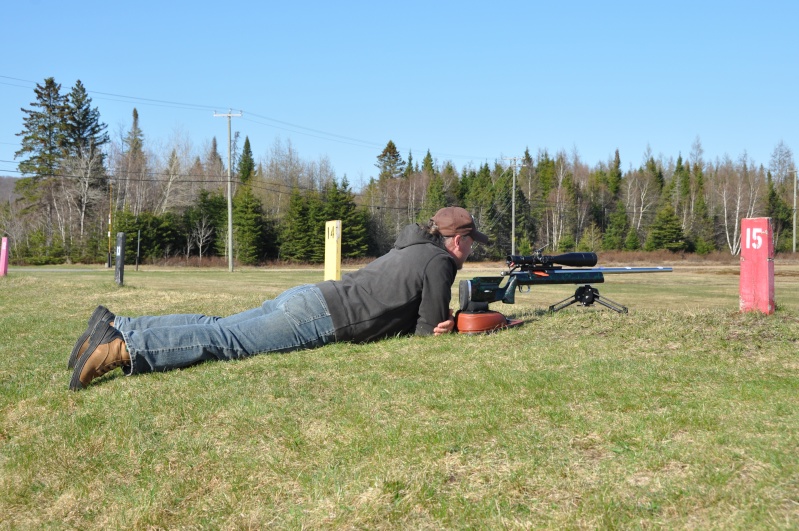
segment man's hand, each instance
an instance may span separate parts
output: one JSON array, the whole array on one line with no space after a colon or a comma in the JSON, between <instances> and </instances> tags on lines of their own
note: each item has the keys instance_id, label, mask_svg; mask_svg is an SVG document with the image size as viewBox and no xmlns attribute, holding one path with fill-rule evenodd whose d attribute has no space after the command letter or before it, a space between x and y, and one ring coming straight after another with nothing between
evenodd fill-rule
<instances>
[{"instance_id":1,"label":"man's hand","mask_svg":"<svg viewBox=\"0 0 799 531\"><path fill-rule=\"evenodd\" d=\"M434 335L440 335L452 332L455 327L455 323L452 310L450 308L450 315L449 319L445 321L440 323L433 329Z\"/></svg>"}]
</instances>

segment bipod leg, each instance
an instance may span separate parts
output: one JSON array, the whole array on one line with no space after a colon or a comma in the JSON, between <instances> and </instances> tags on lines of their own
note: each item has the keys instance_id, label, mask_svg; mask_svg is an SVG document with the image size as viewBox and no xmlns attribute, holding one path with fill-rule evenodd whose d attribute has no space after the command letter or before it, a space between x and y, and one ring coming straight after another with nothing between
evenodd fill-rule
<instances>
[{"instance_id":1,"label":"bipod leg","mask_svg":"<svg viewBox=\"0 0 799 531\"><path fill-rule=\"evenodd\" d=\"M549 307L549 313L553 313L565 308L577 302L579 302L576 296L570 296L554 304Z\"/></svg>"},{"instance_id":2,"label":"bipod leg","mask_svg":"<svg viewBox=\"0 0 799 531\"><path fill-rule=\"evenodd\" d=\"M619 313L628 313L628 309L624 306L617 303L609 299L602 297L597 293L594 301L610 309Z\"/></svg>"},{"instance_id":3,"label":"bipod leg","mask_svg":"<svg viewBox=\"0 0 799 531\"><path fill-rule=\"evenodd\" d=\"M567 298L549 307L549 311L553 313L576 303L579 303L584 306L588 306L592 305L595 299L598 298L598 290L589 285L578 287L573 296Z\"/></svg>"},{"instance_id":4,"label":"bipod leg","mask_svg":"<svg viewBox=\"0 0 799 531\"><path fill-rule=\"evenodd\" d=\"M609 299L602 297L597 289L589 285L588 285L578 288L575 294L575 299L579 298L581 303L585 306L589 306L596 302L610 309L619 313L627 313L628 309L624 306Z\"/></svg>"},{"instance_id":5,"label":"bipod leg","mask_svg":"<svg viewBox=\"0 0 799 531\"><path fill-rule=\"evenodd\" d=\"M589 285L585 285L576 289L574 296L565 299L549 307L549 312L555 312L567 307L572 304L579 303L584 306L591 306L595 302L599 303L607 308L620 313L627 313L628 309L624 306L606 298L602 297L597 289Z\"/></svg>"}]
</instances>

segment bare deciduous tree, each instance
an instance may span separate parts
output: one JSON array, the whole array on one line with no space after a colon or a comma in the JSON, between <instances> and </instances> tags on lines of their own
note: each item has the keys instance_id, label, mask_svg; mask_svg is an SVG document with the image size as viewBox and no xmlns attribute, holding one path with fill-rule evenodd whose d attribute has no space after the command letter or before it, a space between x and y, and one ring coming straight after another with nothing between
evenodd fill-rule
<instances>
[{"instance_id":1,"label":"bare deciduous tree","mask_svg":"<svg viewBox=\"0 0 799 531\"><path fill-rule=\"evenodd\" d=\"M547 227L547 240L551 249L558 249L560 242L567 230L567 214L569 202L567 184L567 178L572 175L570 166L566 158L565 153L560 152L555 159L555 185L550 193L546 219Z\"/></svg>"},{"instance_id":2,"label":"bare deciduous tree","mask_svg":"<svg viewBox=\"0 0 799 531\"><path fill-rule=\"evenodd\" d=\"M740 225L743 218L753 217L755 213L763 210L759 204L763 194L763 188L765 184L765 177L762 169L756 170L751 168L752 164L745 152L736 164L727 156L714 168L714 177L715 191L720 200L723 230L727 246L731 254L736 255L740 252Z\"/></svg>"},{"instance_id":3,"label":"bare deciduous tree","mask_svg":"<svg viewBox=\"0 0 799 531\"><path fill-rule=\"evenodd\" d=\"M93 205L97 205L104 197L105 184L102 173L102 157L100 153L86 148L83 157L70 157L64 160L63 167L65 178L62 182L64 195L72 204L77 211L78 221L78 233L82 239L85 234L87 210Z\"/></svg>"},{"instance_id":4,"label":"bare deciduous tree","mask_svg":"<svg viewBox=\"0 0 799 531\"><path fill-rule=\"evenodd\" d=\"M213 234L214 228L208 217L204 216L195 222L191 235L187 240L192 240L197 247L199 252L199 257L200 263L202 263L203 253L204 249L210 244Z\"/></svg>"}]
</instances>

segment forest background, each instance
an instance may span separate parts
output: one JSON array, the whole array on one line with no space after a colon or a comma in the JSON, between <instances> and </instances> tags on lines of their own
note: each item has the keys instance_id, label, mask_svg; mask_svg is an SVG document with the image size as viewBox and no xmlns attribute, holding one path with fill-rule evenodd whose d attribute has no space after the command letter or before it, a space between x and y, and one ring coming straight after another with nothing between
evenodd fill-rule
<instances>
[{"instance_id":1,"label":"forest background","mask_svg":"<svg viewBox=\"0 0 799 531\"><path fill-rule=\"evenodd\" d=\"M247 134L233 133L229 163L220 155L218 141L212 137L198 152L189 138L176 139L164 149L151 148L139 124L138 110L132 107L130 129L116 141L111 139L97 109L80 80L67 92L51 76L38 85L20 130L21 148L15 155L22 178L0 181L0 230L8 239L12 264L102 263L111 257L111 235L125 231L128 241L126 261L161 262L179 260L189 264L212 264L215 257L228 257L227 185L232 181L233 256L239 264L254 265L271 261L317 263L324 258L324 222L342 219L342 257L352 259L380 256L390 249L399 230L408 223L425 222L441 206L460 205L472 212L480 229L491 236L491 245L478 247L472 257L485 260L501 259L513 249L520 255L546 245L549 251L668 250L677 253L740 253L740 219L751 217L771 217L776 252L792 250L796 168L791 149L779 141L767 166L752 161L747 154L705 161L701 141L697 136L688 156L654 157L648 148L640 165L624 172L618 149L612 159L589 166L576 152L526 151L517 158L497 158L493 163L456 168L451 161L434 160L429 149L419 160L412 152L403 157L391 139L375 158L376 175L355 192L345 174L339 179L328 160L304 161L289 142L275 141L264 160L256 160Z\"/></svg>"}]
</instances>

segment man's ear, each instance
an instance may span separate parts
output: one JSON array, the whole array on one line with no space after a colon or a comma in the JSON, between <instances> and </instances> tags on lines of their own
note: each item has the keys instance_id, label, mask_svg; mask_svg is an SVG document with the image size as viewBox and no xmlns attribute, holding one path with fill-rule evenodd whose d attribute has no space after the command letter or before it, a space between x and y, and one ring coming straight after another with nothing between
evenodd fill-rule
<instances>
[{"instance_id":1,"label":"man's ear","mask_svg":"<svg viewBox=\"0 0 799 531\"><path fill-rule=\"evenodd\" d=\"M455 249L459 247L461 243L462 236L460 234L456 234L449 239L449 240L453 249Z\"/></svg>"}]
</instances>

